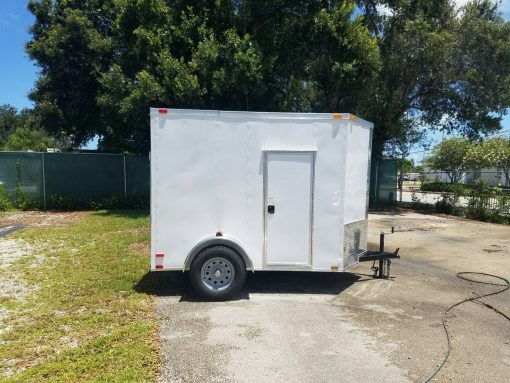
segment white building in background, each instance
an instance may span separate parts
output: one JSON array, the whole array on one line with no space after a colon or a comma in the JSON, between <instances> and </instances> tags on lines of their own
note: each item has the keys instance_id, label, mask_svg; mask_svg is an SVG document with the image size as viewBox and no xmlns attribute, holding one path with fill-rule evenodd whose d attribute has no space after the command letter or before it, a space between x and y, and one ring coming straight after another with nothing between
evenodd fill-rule
<instances>
[{"instance_id":1,"label":"white building in background","mask_svg":"<svg viewBox=\"0 0 510 383\"><path fill-rule=\"evenodd\" d=\"M481 169L473 170L463 172L461 178L457 183L464 184L473 184L479 179L484 179L489 186L509 186L505 176L504 172L495 168L485 168ZM451 181L446 171L437 171L431 170L428 166L424 165L424 172L425 182L435 182L433 181L450 183Z\"/></svg>"},{"instance_id":2,"label":"white building in background","mask_svg":"<svg viewBox=\"0 0 510 383\"><path fill-rule=\"evenodd\" d=\"M485 169L474 170L466 173L466 183L470 184L475 182L478 179L484 179L489 186L509 186L505 176L504 172L495 168L483 168Z\"/></svg>"},{"instance_id":3,"label":"white building in background","mask_svg":"<svg viewBox=\"0 0 510 383\"><path fill-rule=\"evenodd\" d=\"M449 175L448 177L448 172L444 171L433 170L427 165L423 165L423 174L425 182L441 182L450 183L451 181ZM462 184L466 183L467 172L462 172L460 179L456 182Z\"/></svg>"}]
</instances>

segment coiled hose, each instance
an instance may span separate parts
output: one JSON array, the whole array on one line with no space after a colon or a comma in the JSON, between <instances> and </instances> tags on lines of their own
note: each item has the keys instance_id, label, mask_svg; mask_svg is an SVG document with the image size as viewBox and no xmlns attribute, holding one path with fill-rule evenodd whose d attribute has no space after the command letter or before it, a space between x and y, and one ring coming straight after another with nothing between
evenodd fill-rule
<instances>
[{"instance_id":1,"label":"coiled hose","mask_svg":"<svg viewBox=\"0 0 510 383\"><path fill-rule=\"evenodd\" d=\"M451 353L451 336L446 324L448 313L454 308L466 302L475 301L493 310L500 315L510 321L510 316L502 312L498 309L486 302L483 298L502 293L510 288L510 282L504 278L496 275L478 272L459 272L457 275L458 278L471 282L488 285L503 287L497 291L485 294L473 293L477 296L467 298L450 306L444 313L442 317L442 324L447 340L447 350L442 361L438 366L422 383L429 383L435 375L439 372L446 363ZM488 276L502 281L503 283L484 282L470 278L469 275Z\"/></svg>"}]
</instances>

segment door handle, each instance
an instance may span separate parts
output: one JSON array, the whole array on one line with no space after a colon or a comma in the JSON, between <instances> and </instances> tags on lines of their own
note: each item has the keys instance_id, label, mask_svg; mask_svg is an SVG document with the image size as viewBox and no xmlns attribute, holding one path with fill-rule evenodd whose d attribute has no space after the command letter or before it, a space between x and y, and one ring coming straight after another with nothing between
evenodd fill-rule
<instances>
[{"instance_id":1,"label":"door handle","mask_svg":"<svg viewBox=\"0 0 510 383\"><path fill-rule=\"evenodd\" d=\"M267 209L268 214L274 214L275 212L275 206L273 205L269 205L268 204Z\"/></svg>"}]
</instances>

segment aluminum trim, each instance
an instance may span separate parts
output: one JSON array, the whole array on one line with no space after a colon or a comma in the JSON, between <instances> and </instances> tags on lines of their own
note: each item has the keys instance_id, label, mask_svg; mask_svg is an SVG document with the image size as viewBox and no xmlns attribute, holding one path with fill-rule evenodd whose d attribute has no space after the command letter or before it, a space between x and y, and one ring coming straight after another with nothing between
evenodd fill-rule
<instances>
[{"instance_id":1,"label":"aluminum trim","mask_svg":"<svg viewBox=\"0 0 510 383\"><path fill-rule=\"evenodd\" d=\"M367 251L368 221L366 218L361 220L355 221L344 225L344 233L343 256L343 270L346 270L359 262L359 256L363 254Z\"/></svg>"},{"instance_id":2,"label":"aluminum trim","mask_svg":"<svg viewBox=\"0 0 510 383\"><path fill-rule=\"evenodd\" d=\"M278 112L254 112L248 111L244 112L234 111L207 110L191 109L184 109L158 108L150 107L150 116L158 116L164 118L171 118L172 116L176 116L229 117L239 118L240 117L246 117L250 119L264 118L265 119L271 119L316 120L334 120L333 115L340 114L343 116L340 120L350 120L351 116L354 116L357 124L361 127L369 128L374 124L350 113L340 113L335 112L327 113L300 113ZM160 114L158 110L163 109L167 110L167 114Z\"/></svg>"},{"instance_id":3,"label":"aluminum trim","mask_svg":"<svg viewBox=\"0 0 510 383\"><path fill-rule=\"evenodd\" d=\"M365 218L368 219L369 204L370 194L370 187L371 165L371 157L372 145L373 133L373 129L374 128L370 129L369 140L368 157L367 176L366 197Z\"/></svg>"}]
</instances>

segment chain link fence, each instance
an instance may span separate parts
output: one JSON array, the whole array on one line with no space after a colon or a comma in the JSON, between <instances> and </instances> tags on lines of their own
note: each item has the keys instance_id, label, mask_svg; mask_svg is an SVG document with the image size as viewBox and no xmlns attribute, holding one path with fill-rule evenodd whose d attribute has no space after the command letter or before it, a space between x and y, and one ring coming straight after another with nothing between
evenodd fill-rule
<instances>
[{"instance_id":1,"label":"chain link fence","mask_svg":"<svg viewBox=\"0 0 510 383\"><path fill-rule=\"evenodd\" d=\"M13 202L14 206L47 209L62 208L64 203L69 208L89 208L92 204L107 198L114 198L118 201L127 201L134 199L148 203L150 192L150 167L148 157L126 155L86 153L41 153L19 152L0 152L0 185L3 189L5 195Z\"/></svg>"}]
</instances>

